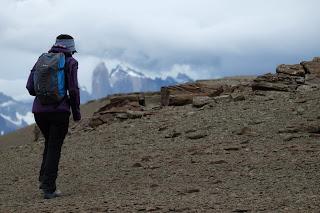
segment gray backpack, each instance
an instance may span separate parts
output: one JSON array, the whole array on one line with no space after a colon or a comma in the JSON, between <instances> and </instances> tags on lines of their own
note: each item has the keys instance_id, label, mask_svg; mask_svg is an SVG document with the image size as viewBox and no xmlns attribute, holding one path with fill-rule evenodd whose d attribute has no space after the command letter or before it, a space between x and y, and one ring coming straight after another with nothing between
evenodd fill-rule
<instances>
[{"instance_id":1,"label":"gray backpack","mask_svg":"<svg viewBox=\"0 0 320 213\"><path fill-rule=\"evenodd\" d=\"M45 105L58 104L63 100L66 95L65 78L65 74L64 70L65 64L65 55L62 53L43 53L39 58L35 66L33 78L34 82L34 87L36 95L40 99L41 104Z\"/></svg>"}]
</instances>

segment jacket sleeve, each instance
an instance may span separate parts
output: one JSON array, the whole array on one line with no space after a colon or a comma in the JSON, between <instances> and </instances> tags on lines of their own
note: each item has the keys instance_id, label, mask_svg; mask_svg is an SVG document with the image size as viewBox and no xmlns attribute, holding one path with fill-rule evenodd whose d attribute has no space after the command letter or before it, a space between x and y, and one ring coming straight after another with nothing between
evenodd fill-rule
<instances>
[{"instance_id":1,"label":"jacket sleeve","mask_svg":"<svg viewBox=\"0 0 320 213\"><path fill-rule=\"evenodd\" d=\"M70 102L72 113L74 121L78 121L81 120L80 105L80 94L79 90L77 74L78 68L78 62L75 60L71 60L69 64L69 69L68 86L69 86L68 91L69 89Z\"/></svg>"},{"instance_id":2,"label":"jacket sleeve","mask_svg":"<svg viewBox=\"0 0 320 213\"><path fill-rule=\"evenodd\" d=\"M31 96L36 96L34 88L34 82L33 78L34 72L34 67L36 66L34 66L29 75L26 87L28 91Z\"/></svg>"}]
</instances>

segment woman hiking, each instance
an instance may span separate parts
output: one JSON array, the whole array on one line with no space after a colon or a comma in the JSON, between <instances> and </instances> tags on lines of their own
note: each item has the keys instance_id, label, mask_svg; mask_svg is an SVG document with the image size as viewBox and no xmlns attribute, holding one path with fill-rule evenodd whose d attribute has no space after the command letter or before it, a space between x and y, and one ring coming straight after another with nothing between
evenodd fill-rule
<instances>
[{"instance_id":1,"label":"woman hiking","mask_svg":"<svg viewBox=\"0 0 320 213\"><path fill-rule=\"evenodd\" d=\"M30 95L35 96L32 109L36 123L39 127L45 139L45 143L41 167L39 174L40 189L42 189L45 199L50 199L60 196L61 192L57 190L56 183L57 176L62 144L68 131L70 111L70 106L74 121L78 121L81 119L80 108L80 99L77 75L78 63L72 56L76 51L73 37L66 34L57 35L56 41L52 48L48 52L41 55L31 71L27 83L26 87Z\"/></svg>"}]
</instances>

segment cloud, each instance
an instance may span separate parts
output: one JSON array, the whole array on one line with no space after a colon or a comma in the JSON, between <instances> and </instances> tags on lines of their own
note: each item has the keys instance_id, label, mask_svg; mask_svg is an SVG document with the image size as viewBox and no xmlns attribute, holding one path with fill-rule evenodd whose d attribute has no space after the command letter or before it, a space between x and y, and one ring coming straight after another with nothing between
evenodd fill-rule
<instances>
[{"instance_id":1,"label":"cloud","mask_svg":"<svg viewBox=\"0 0 320 213\"><path fill-rule=\"evenodd\" d=\"M195 78L211 77L228 75L255 74L267 71L273 71L277 63L295 63L319 55L320 35L320 29L318 25L320 18L318 11L320 4L318 0L303 1L299 0L266 1L252 0L227 0L223 1L215 0L163 0L159 1L141 0L132 1L128 0L93 0L89 2L84 0L73 1L69 0L30 0L18 1L0 0L2 6L0 10L0 58L5 58L6 63L2 63L4 68L0 72L0 78L13 79L26 77L26 73L32 66L37 55L46 51L54 42L55 37L61 33L69 33L75 37L78 50L80 84L90 87L91 83L90 76L95 63L102 60L125 62L152 75L164 75L176 72L177 67L190 67L182 70L188 72Z\"/></svg>"},{"instance_id":2,"label":"cloud","mask_svg":"<svg viewBox=\"0 0 320 213\"><path fill-rule=\"evenodd\" d=\"M7 80L0 79L1 91L3 93L7 95L9 95L16 100L25 100L30 99L30 97L25 87L26 85L26 81L25 79Z\"/></svg>"}]
</instances>

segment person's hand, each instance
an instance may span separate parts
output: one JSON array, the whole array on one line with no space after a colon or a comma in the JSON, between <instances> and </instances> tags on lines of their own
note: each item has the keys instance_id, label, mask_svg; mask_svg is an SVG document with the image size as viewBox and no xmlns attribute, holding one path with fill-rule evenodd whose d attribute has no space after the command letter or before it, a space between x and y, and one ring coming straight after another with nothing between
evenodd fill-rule
<instances>
[{"instance_id":1,"label":"person's hand","mask_svg":"<svg viewBox=\"0 0 320 213\"><path fill-rule=\"evenodd\" d=\"M81 116L80 115L78 116L73 116L74 123L75 122L79 122L81 120Z\"/></svg>"}]
</instances>

